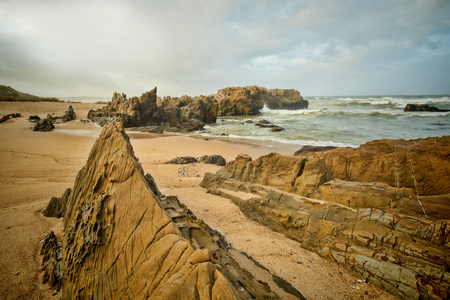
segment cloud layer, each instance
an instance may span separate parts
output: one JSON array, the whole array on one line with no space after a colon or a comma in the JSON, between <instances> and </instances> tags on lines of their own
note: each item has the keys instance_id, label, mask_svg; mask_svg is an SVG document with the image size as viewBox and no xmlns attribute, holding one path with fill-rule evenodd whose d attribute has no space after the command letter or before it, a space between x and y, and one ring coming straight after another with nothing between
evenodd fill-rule
<instances>
[{"instance_id":1,"label":"cloud layer","mask_svg":"<svg viewBox=\"0 0 450 300\"><path fill-rule=\"evenodd\" d=\"M218 89L229 86L261 85L270 88L294 88L307 95L441 94L450 94L450 42L450 2L434 0L360 1L354 0L332 1L238 1L230 0L160 1L81 1L2 1L0 8L0 84L10 85L19 90L44 96L110 96L115 90L135 96L158 85L159 95L194 95L215 93Z\"/></svg>"}]
</instances>

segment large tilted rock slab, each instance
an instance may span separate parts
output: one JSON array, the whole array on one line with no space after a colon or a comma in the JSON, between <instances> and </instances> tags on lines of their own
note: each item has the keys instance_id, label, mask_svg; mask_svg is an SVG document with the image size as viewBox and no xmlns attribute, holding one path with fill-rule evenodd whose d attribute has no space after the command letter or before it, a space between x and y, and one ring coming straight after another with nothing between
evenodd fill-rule
<instances>
[{"instance_id":1,"label":"large tilted rock slab","mask_svg":"<svg viewBox=\"0 0 450 300\"><path fill-rule=\"evenodd\" d=\"M369 143L357 149L337 149L325 152L310 152L297 157L272 154L253 160L245 155L241 155L214 174L206 174L201 184L210 192L231 199L249 217L302 243L303 247L316 252L322 256L347 268L359 276L385 289L398 297L405 299L429 298L446 299L450 296L450 244L449 163L449 137L410 140L386 140Z\"/></svg>"},{"instance_id":2,"label":"large tilted rock slab","mask_svg":"<svg viewBox=\"0 0 450 300\"><path fill-rule=\"evenodd\" d=\"M85 165L79 172L64 207L64 238L62 248L63 273L62 284L62 299L120 299L124 298L141 299L244 299L260 298L278 299L277 295L269 290L268 285L256 281L250 273L238 266L229 250L229 245L221 235L199 220L174 197L164 197L158 190L150 174L145 175L134 153L128 137L120 123L113 123L105 128L93 147ZM284 281L276 279L277 285L287 296L302 298L301 294ZM262 268L260 272L268 272Z\"/></svg>"}]
</instances>

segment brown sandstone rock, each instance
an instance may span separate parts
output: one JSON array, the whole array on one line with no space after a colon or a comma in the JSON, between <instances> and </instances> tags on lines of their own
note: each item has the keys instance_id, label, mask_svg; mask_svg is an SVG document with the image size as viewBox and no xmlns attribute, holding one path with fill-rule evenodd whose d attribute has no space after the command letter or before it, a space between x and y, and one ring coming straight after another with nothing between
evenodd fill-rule
<instances>
[{"instance_id":1,"label":"brown sandstone rock","mask_svg":"<svg viewBox=\"0 0 450 300\"><path fill-rule=\"evenodd\" d=\"M278 298L265 284L255 281L251 274L239 267L233 258L229 245L221 235L199 220L174 197L165 197L160 194L149 174L145 176L122 127L118 122L105 127L93 147L85 166L78 173L75 183L66 205L64 220L64 229L65 233L62 250L63 270L62 299L83 299L88 298L113 299L127 297L138 299L148 298L157 299L225 299ZM302 298L301 294L293 289L288 294Z\"/></svg>"},{"instance_id":2,"label":"brown sandstone rock","mask_svg":"<svg viewBox=\"0 0 450 300\"><path fill-rule=\"evenodd\" d=\"M308 107L308 102L301 97L299 92L293 89L284 90L282 89L268 89L256 86L249 86L245 87L230 87L219 90L216 94L215 97L219 104L219 116L248 115L256 115L263 108L265 104L272 109L303 109Z\"/></svg>"},{"instance_id":3,"label":"brown sandstone rock","mask_svg":"<svg viewBox=\"0 0 450 300\"><path fill-rule=\"evenodd\" d=\"M254 86L250 86L246 87L233 87L225 88L220 90L216 93L215 98L219 104L219 116L249 115L253 115L258 114L260 109L264 108L264 94L266 93L265 89L260 87Z\"/></svg>"},{"instance_id":4,"label":"brown sandstone rock","mask_svg":"<svg viewBox=\"0 0 450 300\"><path fill-rule=\"evenodd\" d=\"M303 247L316 252L326 258L342 265L361 277L403 299L434 298L446 299L450 294L450 226L448 197L450 186L449 174L450 136L407 141L403 140L385 140L370 142L356 149L341 148L325 152L310 152L294 157L272 153L252 161L248 156L240 155L215 174L205 174L202 184L210 192L231 199L249 217L302 243ZM424 209L420 208L418 199L422 200ZM422 210L429 211L426 218Z\"/></svg>"}]
</instances>

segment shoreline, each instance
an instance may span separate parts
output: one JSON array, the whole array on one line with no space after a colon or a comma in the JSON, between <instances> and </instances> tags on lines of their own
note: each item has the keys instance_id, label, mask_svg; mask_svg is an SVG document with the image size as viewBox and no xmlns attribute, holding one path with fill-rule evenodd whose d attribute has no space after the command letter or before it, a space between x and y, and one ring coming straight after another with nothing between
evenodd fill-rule
<instances>
[{"instance_id":1,"label":"shoreline","mask_svg":"<svg viewBox=\"0 0 450 300\"><path fill-rule=\"evenodd\" d=\"M91 122L84 124L79 119L84 119L89 109L102 106L102 104L72 104L78 120L56 125L56 130L51 132L33 132L30 128L34 125L27 120L28 115L38 115L44 117L48 114L62 115L70 103L0 103L0 114L19 112L23 116L1 124L0 158L2 165L0 172L0 250L3 254L0 260L0 266L3 271L0 275L0 298L51 298L55 292L42 283L40 248L40 242L50 230L54 230L57 235L61 235L62 219L46 218L41 213L52 196L60 197L65 189L73 186L77 174L84 165L93 144L102 130ZM214 228L218 228L237 251L244 251L276 275L288 281L307 298L336 299L336 294L343 298L380 299L395 299L390 294L369 284L361 283L344 269L323 259L316 254L301 248L300 244L246 218L239 208L230 201L207 193L199 184L206 172L214 173L222 167L200 163L184 165L166 165L162 163L178 156L199 156L217 154L222 155L228 162L241 153L249 154L253 159L271 152L279 152L290 156L301 147L290 148L276 143L271 147L264 144L230 139L226 137L210 138L169 133L157 134L128 132L136 156L146 173L150 173L155 179L157 186L163 194L176 196L198 217ZM184 167L184 175L178 172Z\"/></svg>"}]
</instances>

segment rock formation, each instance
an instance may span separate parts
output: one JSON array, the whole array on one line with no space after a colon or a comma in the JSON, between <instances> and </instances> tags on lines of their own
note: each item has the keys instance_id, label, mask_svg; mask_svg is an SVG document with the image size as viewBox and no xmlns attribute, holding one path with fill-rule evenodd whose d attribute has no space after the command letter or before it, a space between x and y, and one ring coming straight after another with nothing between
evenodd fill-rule
<instances>
[{"instance_id":1,"label":"rock formation","mask_svg":"<svg viewBox=\"0 0 450 300\"><path fill-rule=\"evenodd\" d=\"M405 112L410 111L419 111L438 112L446 112L450 110L443 110L436 107L425 104L409 104L409 103L405 106L404 110Z\"/></svg>"},{"instance_id":2,"label":"rock formation","mask_svg":"<svg viewBox=\"0 0 450 300\"><path fill-rule=\"evenodd\" d=\"M311 152L295 157L271 154L252 161L250 157L241 155L214 174L205 175L202 185L210 192L230 199L238 205L247 216L302 243L303 247L311 250L330 260L342 265L367 280L401 298L410 299L434 297L445 299L450 296L450 208L448 202L450 187L450 136L407 141L403 140L381 140L368 143L356 149L340 148L324 152Z\"/></svg>"},{"instance_id":3,"label":"rock formation","mask_svg":"<svg viewBox=\"0 0 450 300\"><path fill-rule=\"evenodd\" d=\"M43 211L43 215L47 217L55 217L57 218L64 217L65 207L72 189L68 188L61 197L52 197L47 206Z\"/></svg>"},{"instance_id":4,"label":"rock formation","mask_svg":"<svg viewBox=\"0 0 450 300\"><path fill-rule=\"evenodd\" d=\"M61 121L64 123L69 121L77 119L76 118L76 114L73 109L71 105L70 105L68 109L65 113L61 118Z\"/></svg>"},{"instance_id":5,"label":"rock formation","mask_svg":"<svg viewBox=\"0 0 450 300\"><path fill-rule=\"evenodd\" d=\"M114 93L112 100L104 107L96 111L91 110L88 114L88 118L102 126L111 122L118 121L122 122L125 127L140 127L153 128L156 126L160 128L165 128L171 131L194 131L203 129L204 125L210 123L215 123L217 116L217 103L212 96L208 97L202 96L192 98L188 96L184 96L180 98L165 97L162 101L158 101L156 86L154 89L141 95L140 98L134 97L128 100L125 94Z\"/></svg>"},{"instance_id":6,"label":"rock formation","mask_svg":"<svg viewBox=\"0 0 450 300\"><path fill-rule=\"evenodd\" d=\"M164 163L165 164L187 164L191 163L200 162L211 164L215 164L219 166L225 166L226 164L226 160L220 155L205 155L198 158L190 157L191 156L183 157L177 157L171 160Z\"/></svg>"},{"instance_id":7,"label":"rock formation","mask_svg":"<svg viewBox=\"0 0 450 300\"><path fill-rule=\"evenodd\" d=\"M255 280L252 274L238 265L233 257L238 255L256 265L251 259L231 249L223 236L199 220L174 197L164 196L160 193L149 174L145 175L133 151L129 139L120 123L113 123L105 127L93 147L85 165L77 175L74 186L65 206L64 217L64 239L62 247L63 274L62 299L118 299L123 298L144 299L252 299L256 298L275 299L279 298L269 287L283 298L295 297L303 298L301 294L284 281L276 277L264 284ZM268 271L259 267L260 272Z\"/></svg>"},{"instance_id":8,"label":"rock formation","mask_svg":"<svg viewBox=\"0 0 450 300\"><path fill-rule=\"evenodd\" d=\"M308 108L308 101L302 98L299 91L292 89L267 89L268 95L266 98L265 103L270 109L282 109L293 110L304 109Z\"/></svg>"},{"instance_id":9,"label":"rock formation","mask_svg":"<svg viewBox=\"0 0 450 300\"><path fill-rule=\"evenodd\" d=\"M215 98L219 104L219 116L248 115L256 115L263 108L265 104L272 109L303 109L308 107L308 102L301 97L299 92L293 89L288 90L276 89L272 89L272 90L256 86L248 86L246 87L232 87L221 89L216 93Z\"/></svg>"},{"instance_id":10,"label":"rock formation","mask_svg":"<svg viewBox=\"0 0 450 300\"><path fill-rule=\"evenodd\" d=\"M14 114L9 114L4 116L0 118L0 123L2 123L12 118L16 118L21 117L21 114L19 113L12 113Z\"/></svg>"},{"instance_id":11,"label":"rock formation","mask_svg":"<svg viewBox=\"0 0 450 300\"><path fill-rule=\"evenodd\" d=\"M255 86L247 87L232 87L219 90L215 95L192 97L188 96L176 97L164 97L161 101L157 96L157 91L156 87L151 91L144 94L138 98L134 97L128 100L125 94L114 93L111 102L106 106L95 111L91 110L86 117L102 126L111 122L120 121L126 128L133 127L146 127L159 126L171 131L195 131L203 129L204 125L215 123L218 116L251 115L258 114L265 104L274 109L298 109L307 108L308 102L301 97L299 92L295 90L267 89ZM282 127L276 127L273 131L281 131Z\"/></svg>"},{"instance_id":12,"label":"rock formation","mask_svg":"<svg viewBox=\"0 0 450 300\"><path fill-rule=\"evenodd\" d=\"M35 125L33 129L33 131L41 131L43 132L50 131L55 128L54 127L53 121L51 117L51 116L44 119L42 119L38 121Z\"/></svg>"}]
</instances>

